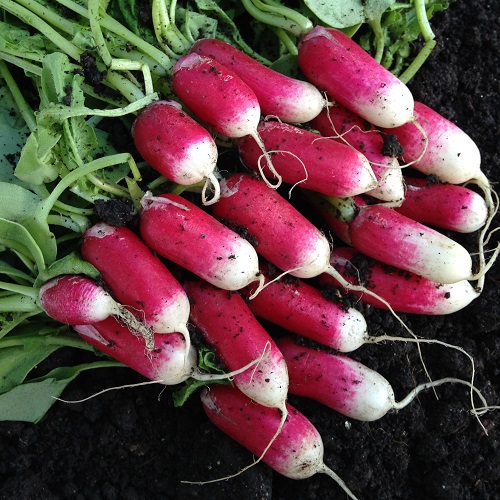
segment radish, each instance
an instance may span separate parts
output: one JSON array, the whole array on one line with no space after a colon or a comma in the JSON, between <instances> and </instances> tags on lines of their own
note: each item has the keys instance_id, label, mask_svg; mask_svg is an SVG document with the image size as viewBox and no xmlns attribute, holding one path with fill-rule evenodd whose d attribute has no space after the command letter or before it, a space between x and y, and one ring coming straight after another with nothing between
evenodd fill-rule
<instances>
[{"instance_id":1,"label":"radish","mask_svg":"<svg viewBox=\"0 0 500 500\"><path fill-rule=\"evenodd\" d=\"M256 243L257 253L286 273L299 278L312 278L324 273L332 274L346 289L361 291L383 301L378 295L362 286L350 284L330 264L330 245L324 234L277 192L268 188L265 183L245 174L234 174L221 182L221 198L213 207L213 213L218 218L243 228ZM413 333L395 312L391 311L404 328Z\"/></svg>"},{"instance_id":2,"label":"radish","mask_svg":"<svg viewBox=\"0 0 500 500\"><path fill-rule=\"evenodd\" d=\"M255 365L256 360L233 372L224 374L211 374L201 373L197 366L197 354L195 349L187 345L184 335L180 333L172 333L165 335L154 333L152 339L152 348L145 352L143 338L135 336L127 328L112 317L92 324L80 325L73 325L73 329L87 342L101 352L121 362L152 381L167 385L175 385L183 382L190 378L207 382L232 377Z\"/></svg>"},{"instance_id":3,"label":"radish","mask_svg":"<svg viewBox=\"0 0 500 500\"><path fill-rule=\"evenodd\" d=\"M327 238L296 209L276 191L269 189L265 183L247 174L234 174L221 182L221 199L211 207L215 217L244 228L255 241L257 253L280 269L287 271L293 276L301 278L312 278L324 272L329 266L330 247Z\"/></svg>"},{"instance_id":4,"label":"radish","mask_svg":"<svg viewBox=\"0 0 500 500\"><path fill-rule=\"evenodd\" d=\"M263 116L272 115L282 121L290 123L305 123L317 116L325 104L325 100L317 88L308 82L288 77L265 66L251 57L226 42L215 39L201 39L194 43L190 50L202 56L210 57L234 71L254 92L257 97Z\"/></svg>"},{"instance_id":5,"label":"radish","mask_svg":"<svg viewBox=\"0 0 500 500\"><path fill-rule=\"evenodd\" d=\"M287 277L274 281L276 270L264 264L260 269L266 277L266 284L263 288L248 304L251 311L257 316L297 334L308 338L342 352L354 351L368 340L367 326L364 318L360 312L354 309L326 299L319 290L299 279ZM239 292L245 297L254 296L256 286L250 285Z\"/></svg>"},{"instance_id":6,"label":"radish","mask_svg":"<svg viewBox=\"0 0 500 500\"><path fill-rule=\"evenodd\" d=\"M377 180L366 157L348 145L337 143L312 132L286 123L268 121L260 124L257 129L266 149L273 155L273 166L284 182L291 184L299 184L304 188L310 189L331 196L347 197L363 193L377 186ZM260 162L262 154L259 146L250 135L239 140L238 147L240 158L245 166L255 171L260 171L263 177L274 175L268 168L262 168Z\"/></svg>"},{"instance_id":7,"label":"radish","mask_svg":"<svg viewBox=\"0 0 500 500\"><path fill-rule=\"evenodd\" d=\"M85 231L81 250L83 258L95 266L101 273L103 279L120 302L136 310L146 324L157 333L179 332L185 335L188 353L190 343L187 325L189 317L189 301L182 287L160 260L135 233L125 227L114 227L101 221Z\"/></svg>"},{"instance_id":8,"label":"radish","mask_svg":"<svg viewBox=\"0 0 500 500\"><path fill-rule=\"evenodd\" d=\"M349 225L349 235L352 246L368 256L385 263L414 273L439 283L453 283L474 278L472 270L472 260L468 251L462 246L453 240L437 231L410 219L390 208L380 205L371 205L360 208L359 213Z\"/></svg>"},{"instance_id":9,"label":"radish","mask_svg":"<svg viewBox=\"0 0 500 500\"><path fill-rule=\"evenodd\" d=\"M201 393L201 400L207 416L220 430L257 456L261 456L276 433L276 429L281 425L281 416L278 410L257 404L236 388L219 385L204 389ZM338 475L323 463L324 448L320 433L305 416L289 404L287 406L288 416L281 431L261 459L275 471L291 479L305 479L317 473L325 473L337 482L350 498L357 499Z\"/></svg>"},{"instance_id":10,"label":"radish","mask_svg":"<svg viewBox=\"0 0 500 500\"><path fill-rule=\"evenodd\" d=\"M174 101L156 101L145 108L134 122L132 128L132 133L135 145L142 157L157 171L169 179L181 185L191 185L206 180L202 195L205 204L217 202L218 197L219 185L214 173L217 161L218 153L216 144L209 132L184 112L180 104ZM215 194L209 203L206 198L206 188L210 183L214 188Z\"/></svg>"},{"instance_id":11,"label":"radish","mask_svg":"<svg viewBox=\"0 0 500 500\"><path fill-rule=\"evenodd\" d=\"M358 203L359 197L348 200L308 195L304 198L322 214L326 214L325 221L334 232L344 241L366 255L386 264L409 271L439 283L454 283L464 280L476 279L472 272L472 259L465 248L450 238L397 212L392 208L378 204L368 205L362 201Z\"/></svg>"},{"instance_id":12,"label":"radish","mask_svg":"<svg viewBox=\"0 0 500 500\"><path fill-rule=\"evenodd\" d=\"M411 162L413 167L427 174L433 175L443 182L448 182L452 184L460 184L468 182L477 184L484 193L488 212L488 217L480 233L478 246L479 264L479 270L475 278L479 289L483 288L485 275L494 263L500 252L500 245L497 246L489 260L486 262L484 245L488 240L488 233L490 225L498 209L498 196L493 190L489 181L481 170L481 157L478 147L468 134L456 125L435 111L420 102L415 102L415 120L426 136L424 140L420 132L416 132L413 127L405 125L391 130L404 148L404 162Z\"/></svg>"},{"instance_id":13,"label":"radish","mask_svg":"<svg viewBox=\"0 0 500 500\"><path fill-rule=\"evenodd\" d=\"M123 363L148 379L169 385L173 385L181 383L194 375L196 368L196 352L191 346L186 356L186 342L183 334L177 333L166 335L154 334L153 341L153 347L149 352L145 353L142 339L134 336L122 325L111 317L102 321L84 325L74 325L73 327L83 339L95 348L107 355Z\"/></svg>"},{"instance_id":14,"label":"radish","mask_svg":"<svg viewBox=\"0 0 500 500\"><path fill-rule=\"evenodd\" d=\"M413 117L414 99L408 87L380 64L350 38L339 30L317 26L299 40L298 47L298 64L306 78L318 88L326 91L329 97L346 107L376 126L385 127L396 127L412 121Z\"/></svg>"},{"instance_id":15,"label":"radish","mask_svg":"<svg viewBox=\"0 0 500 500\"><path fill-rule=\"evenodd\" d=\"M250 134L260 146L270 169L276 174L273 168L271 160L257 132L257 128L261 115L261 110L257 97L251 88L229 68L209 57L203 57L193 52L182 56L176 63L173 69L172 87L175 93L195 115L219 133L230 138L240 138Z\"/></svg>"},{"instance_id":16,"label":"radish","mask_svg":"<svg viewBox=\"0 0 500 500\"><path fill-rule=\"evenodd\" d=\"M376 187L365 193L382 201L397 203L402 201L405 195L401 169L397 158L392 155L387 155L384 150L384 139L378 130L368 122L338 103L326 108L309 124L324 136L329 137L338 142L345 142L363 154L369 160L373 171L379 183Z\"/></svg>"},{"instance_id":17,"label":"radish","mask_svg":"<svg viewBox=\"0 0 500 500\"><path fill-rule=\"evenodd\" d=\"M407 271L380 263L369 258L352 248L345 247L334 249L331 254L331 264L345 279L354 284L361 284L374 291L388 303L394 311L417 314L434 315L441 315L450 314L466 307L479 295L469 281L464 280L451 284L443 284L435 282ZM381 302L372 296L355 291L353 293L366 303L378 308L387 309L386 304ZM338 284L330 275L324 274L317 279L322 286Z\"/></svg>"},{"instance_id":18,"label":"radish","mask_svg":"<svg viewBox=\"0 0 500 500\"><path fill-rule=\"evenodd\" d=\"M213 346L219 359L231 370L235 370L263 356L263 358L256 368L248 370L234 377L234 383L242 392L262 405L281 409L284 413L288 387L288 378L286 366L281 353L273 340L257 320L239 294L219 289L205 282L199 281L185 281L184 286L191 303L190 321L199 331L207 343Z\"/></svg>"},{"instance_id":19,"label":"radish","mask_svg":"<svg viewBox=\"0 0 500 500\"><path fill-rule=\"evenodd\" d=\"M475 232L485 225L488 218L488 209L484 198L474 191L463 186L431 182L425 179L415 178L405 178L406 192L403 203L395 208L396 211L416 221L438 227L463 233Z\"/></svg>"},{"instance_id":20,"label":"radish","mask_svg":"<svg viewBox=\"0 0 500 500\"><path fill-rule=\"evenodd\" d=\"M424 137L421 131L412 124L403 124L396 128L392 128L386 132L396 135L398 142L404 147L403 159L405 163L411 163L412 167L426 174L436 176L440 181L455 184L461 184L476 179L482 186L489 186L489 182L481 171L481 158L479 149L471 137L456 125L429 107L417 101L414 108L415 119L425 133Z\"/></svg>"},{"instance_id":21,"label":"radish","mask_svg":"<svg viewBox=\"0 0 500 500\"><path fill-rule=\"evenodd\" d=\"M347 357L300 345L289 337L283 337L278 342L279 347L283 353L289 369L290 382L289 393L313 399L351 418L362 421L373 421L383 417L388 411L404 409L423 390L441 385L449 382L463 384L475 389L469 382L449 377L422 384L416 387L401 402L396 402L393 389L388 381L375 371L358 362Z\"/></svg>"},{"instance_id":22,"label":"radish","mask_svg":"<svg viewBox=\"0 0 500 500\"><path fill-rule=\"evenodd\" d=\"M142 200L142 209L140 217L140 231L142 239L153 251L192 272L215 286L228 290L238 290L257 280L261 280L257 253L250 243L222 224L212 216L184 198L173 194L166 194L159 197L145 196Z\"/></svg>"},{"instance_id":23,"label":"radish","mask_svg":"<svg viewBox=\"0 0 500 500\"><path fill-rule=\"evenodd\" d=\"M44 311L55 320L65 324L91 324L112 317L119 319L129 330L144 337L148 350L152 349L152 331L136 319L134 315L123 306L115 301L104 289L88 277L76 275L62 275L45 282L39 290L39 300Z\"/></svg>"}]
</instances>

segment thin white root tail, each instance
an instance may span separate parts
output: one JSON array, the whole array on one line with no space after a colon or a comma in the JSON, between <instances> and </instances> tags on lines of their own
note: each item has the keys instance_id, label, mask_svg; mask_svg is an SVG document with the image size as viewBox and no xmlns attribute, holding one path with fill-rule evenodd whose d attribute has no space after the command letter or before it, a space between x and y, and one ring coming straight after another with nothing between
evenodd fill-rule
<instances>
[{"instance_id":1,"label":"thin white root tail","mask_svg":"<svg viewBox=\"0 0 500 500\"><path fill-rule=\"evenodd\" d=\"M214 483L226 480L236 477L240 475L252 467L261 462L265 455L281 432L284 425L288 416L288 411L285 402L282 407L276 409L281 412L281 417L279 425L276 431L267 445L259 457L255 459L252 463L244 467L237 472L229 475L214 479L205 481L193 481L183 480L180 482L187 484L202 485L207 484Z\"/></svg>"}]
</instances>

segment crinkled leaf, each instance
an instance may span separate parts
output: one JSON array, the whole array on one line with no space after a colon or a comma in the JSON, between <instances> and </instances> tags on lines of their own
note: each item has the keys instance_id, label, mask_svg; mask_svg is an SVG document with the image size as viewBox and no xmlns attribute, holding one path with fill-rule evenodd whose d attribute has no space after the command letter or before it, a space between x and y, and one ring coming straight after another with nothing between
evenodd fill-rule
<instances>
[{"instance_id":1,"label":"crinkled leaf","mask_svg":"<svg viewBox=\"0 0 500 500\"><path fill-rule=\"evenodd\" d=\"M59 175L58 162L53 150L62 135L53 127L39 127L28 137L25 145L22 149L20 158L14 173L17 178L29 184L39 185L50 182L56 179Z\"/></svg>"},{"instance_id":2,"label":"crinkled leaf","mask_svg":"<svg viewBox=\"0 0 500 500\"><path fill-rule=\"evenodd\" d=\"M22 324L25 320L31 316L37 313L35 312L19 312L15 313L9 312L0 313L0 339L12 331L18 326Z\"/></svg>"}]
</instances>

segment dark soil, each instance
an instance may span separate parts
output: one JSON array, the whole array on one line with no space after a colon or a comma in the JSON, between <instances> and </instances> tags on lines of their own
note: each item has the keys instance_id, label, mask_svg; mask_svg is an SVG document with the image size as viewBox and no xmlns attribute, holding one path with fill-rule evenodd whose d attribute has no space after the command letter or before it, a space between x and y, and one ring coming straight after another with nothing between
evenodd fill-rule
<instances>
[{"instance_id":1,"label":"dark soil","mask_svg":"<svg viewBox=\"0 0 500 500\"><path fill-rule=\"evenodd\" d=\"M203 481L231 474L253 461L251 455L217 430L205 416L196 395L181 409L172 408L170 388L150 386L109 392L82 404L57 403L39 424L0 422L0 499L186 499L205 498L234 500L271 499L277 500L345 498L339 487L324 475L301 481L286 480L261 463L232 480L200 486L185 484L180 481ZM470 413L469 389L461 386L445 386L437 389L438 398L431 392L423 393L409 407L370 424L353 421L310 401L290 396L290 401L310 418L324 438L326 464L335 470L361 500L408 499L490 500L500 498L500 412L493 410L481 418L488 436ZM500 3L477 0L456 2L445 12L435 16L433 24L439 42L430 59L411 84L415 97L441 112L468 132L481 148L485 173L496 183L500 178L500 137L497 123L500 115ZM476 385L492 405L500 403L500 265L496 265L487 277L484 294L465 310L447 317L404 317L419 335L463 346L476 361ZM389 343L359 349L352 355L389 379L399 399L426 378L414 344ZM82 374L63 394L67 400L82 398L104 388L143 381L128 369L106 369ZM462 353L436 345L422 347L423 356L433 379L452 376L469 379L471 365ZM372 333L403 334L389 314L364 309ZM74 351L62 350L50 362L64 364L84 361ZM456 238L473 248L473 237Z\"/></svg>"}]
</instances>

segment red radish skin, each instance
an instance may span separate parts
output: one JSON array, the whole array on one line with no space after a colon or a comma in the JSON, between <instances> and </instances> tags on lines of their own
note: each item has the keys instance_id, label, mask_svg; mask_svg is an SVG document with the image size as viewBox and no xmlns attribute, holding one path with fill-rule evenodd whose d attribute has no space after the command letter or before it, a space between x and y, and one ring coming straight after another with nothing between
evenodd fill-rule
<instances>
[{"instance_id":1,"label":"red radish skin","mask_svg":"<svg viewBox=\"0 0 500 500\"><path fill-rule=\"evenodd\" d=\"M201 400L205 411L209 419L222 431L256 456L261 456L276 432L281 422L281 414L275 409L256 404L236 388L219 385L201 390ZM272 469L288 478L299 480L308 478L317 473L324 473L334 479L351 498L357 499L340 478L324 464L324 448L322 439L318 431L304 415L287 403L288 415L281 431L274 440L262 459Z\"/></svg>"},{"instance_id":2,"label":"red radish skin","mask_svg":"<svg viewBox=\"0 0 500 500\"><path fill-rule=\"evenodd\" d=\"M279 346L283 353L289 367L290 381L290 393L315 400L351 418L362 421L373 421L381 418L391 410L398 411L410 404L421 391L448 383L456 383L468 386L473 391L477 394L481 401L485 401L482 395L470 382L459 379L448 377L421 384L413 388L406 397L399 401L395 401L394 392L388 381L378 373L364 365L347 357L300 345L290 337L282 337L279 342Z\"/></svg>"},{"instance_id":3,"label":"red radish skin","mask_svg":"<svg viewBox=\"0 0 500 500\"><path fill-rule=\"evenodd\" d=\"M186 362L186 342L183 334L177 333L166 335L154 334L153 349L149 352L145 352L143 339L134 335L112 317L90 325L74 325L73 327L82 338L96 349L128 366L150 380L169 385L182 383L193 375L196 369L197 358L195 349L190 347Z\"/></svg>"},{"instance_id":4,"label":"red radish skin","mask_svg":"<svg viewBox=\"0 0 500 500\"><path fill-rule=\"evenodd\" d=\"M262 114L274 116L285 122L292 123L304 123L309 121L319 114L325 104L325 100L318 89L308 82L288 77L265 66L243 52L223 41L215 39L203 39L197 41L190 50L200 55L213 58L236 73L254 92L258 99Z\"/></svg>"},{"instance_id":5,"label":"red radish skin","mask_svg":"<svg viewBox=\"0 0 500 500\"><path fill-rule=\"evenodd\" d=\"M128 331L138 335L142 335L148 349L152 350L152 331L136 319L134 315L122 305L118 303L101 287L88 277L76 275L62 275L48 281L41 286L39 293L39 300L46 313L55 320L65 324L91 324L112 317L119 319L127 327L123 327Z\"/></svg>"},{"instance_id":6,"label":"red radish skin","mask_svg":"<svg viewBox=\"0 0 500 500\"><path fill-rule=\"evenodd\" d=\"M343 142L348 144L364 155L369 161L372 169L378 181L378 186L365 193L382 201L397 203L402 201L405 195L402 171L396 157L382 154L384 147L384 140L378 130L368 122L339 104L335 104L323 110L310 124L314 128L320 132L323 136L328 137L338 142Z\"/></svg>"},{"instance_id":7,"label":"red radish skin","mask_svg":"<svg viewBox=\"0 0 500 500\"><path fill-rule=\"evenodd\" d=\"M239 369L255 360L262 358L257 367L253 367L235 376L233 380L236 386L249 397L265 406L280 408L284 410L288 387L288 378L286 366L281 353L270 336L257 320L239 294L224 291L200 280L198 281L186 281L184 286L191 303L190 321L199 331L207 343L213 346L219 359L232 371Z\"/></svg>"},{"instance_id":8,"label":"red radish skin","mask_svg":"<svg viewBox=\"0 0 500 500\"><path fill-rule=\"evenodd\" d=\"M259 145L269 167L272 172L276 174L271 161L257 132L257 128L261 117L261 110L257 97L251 88L235 73L229 68L209 57L203 57L193 52L181 57L174 66L172 84L174 92L196 116L209 125L217 132L230 138L240 138L248 135L252 136ZM278 183L273 187L278 187L281 182L278 175Z\"/></svg>"},{"instance_id":9,"label":"red radish skin","mask_svg":"<svg viewBox=\"0 0 500 500\"><path fill-rule=\"evenodd\" d=\"M261 265L261 269L266 277L266 285L248 304L251 311L257 316L281 327L289 331L308 338L342 352L350 352L364 344L368 339L367 327L365 319L360 312L352 308L348 308L326 299L319 290L301 280L295 278L291 279L286 277L277 281L270 281L278 271L270 273L267 265ZM255 291L255 286L251 285L241 291L243 297L250 297Z\"/></svg>"},{"instance_id":10,"label":"red radish skin","mask_svg":"<svg viewBox=\"0 0 500 500\"><path fill-rule=\"evenodd\" d=\"M95 266L101 273L103 280L109 287L120 302L136 310L148 326L158 333L180 332L189 338L187 327L189 316L189 301L182 287L160 260L135 233L125 227L114 227L106 223L100 222L93 226L85 232L81 250L83 258Z\"/></svg>"},{"instance_id":11,"label":"red radish skin","mask_svg":"<svg viewBox=\"0 0 500 500\"><path fill-rule=\"evenodd\" d=\"M300 69L309 81L319 88L327 92L328 96L376 126L389 128L399 126L411 121L413 117L414 99L407 86L387 70L351 39L339 30L317 26L301 38L298 44L298 61Z\"/></svg>"},{"instance_id":12,"label":"red radish skin","mask_svg":"<svg viewBox=\"0 0 500 500\"><path fill-rule=\"evenodd\" d=\"M456 125L429 107L417 101L415 105L414 113L416 122L421 126L425 134L412 124L406 124L396 128L391 128L388 132L395 135L404 149L403 159L405 163L411 163L412 167L426 174L435 176L443 182L448 182L454 184L461 184L474 179L480 179L485 185L489 184L481 170L481 158L479 149L470 136Z\"/></svg>"},{"instance_id":13,"label":"red radish skin","mask_svg":"<svg viewBox=\"0 0 500 500\"><path fill-rule=\"evenodd\" d=\"M463 280L472 279L472 260L467 250L458 243L437 231L410 219L400 214L391 208L380 205L371 205L360 208L359 213L349 225L349 235L352 246L361 252L384 263L407 270L436 282L441 283L455 283Z\"/></svg>"},{"instance_id":14,"label":"red radish skin","mask_svg":"<svg viewBox=\"0 0 500 500\"><path fill-rule=\"evenodd\" d=\"M260 180L246 174L234 174L221 182L221 197L218 203L212 206L212 211L215 217L244 228L257 243L255 247L258 253L277 267L299 278L312 278L324 272L329 266L330 247L327 238L283 197Z\"/></svg>"},{"instance_id":15,"label":"red radish skin","mask_svg":"<svg viewBox=\"0 0 500 500\"><path fill-rule=\"evenodd\" d=\"M373 421L382 417L395 406L395 398L393 390L388 381L375 371L358 362L347 357L300 345L289 337L282 337L278 342L279 347L285 357L289 371L290 380L289 393L296 395L313 399L348 417L362 421Z\"/></svg>"},{"instance_id":16,"label":"red radish skin","mask_svg":"<svg viewBox=\"0 0 500 500\"><path fill-rule=\"evenodd\" d=\"M181 106L176 101L156 101L145 108L134 122L132 128L132 134L135 146L143 158L147 162L158 172L169 179L181 185L191 185L206 180L206 186L211 183L215 188L215 195L211 202L217 202L218 182L214 174L218 156L217 146L209 132L183 111Z\"/></svg>"},{"instance_id":17,"label":"red radish skin","mask_svg":"<svg viewBox=\"0 0 500 500\"><path fill-rule=\"evenodd\" d=\"M444 315L453 313L464 308L478 297L478 293L467 279L451 284L441 284L401 269L386 265L368 258L352 248L345 247L333 249L331 256L331 264L348 282L358 285L360 275L364 285L388 302L394 311L414 314L433 315ZM375 297L358 292L352 292L364 302L378 308L387 309L386 304L379 301ZM319 286L339 285L330 275L324 274L318 278Z\"/></svg>"},{"instance_id":18,"label":"red radish skin","mask_svg":"<svg viewBox=\"0 0 500 500\"><path fill-rule=\"evenodd\" d=\"M485 225L488 217L488 209L484 198L473 190L463 186L431 182L425 179L415 178L405 178L406 192L404 201L400 206L394 207L396 211L412 219L422 223L462 233L470 233L478 230Z\"/></svg>"},{"instance_id":19,"label":"red radish skin","mask_svg":"<svg viewBox=\"0 0 500 500\"><path fill-rule=\"evenodd\" d=\"M260 279L258 256L252 245L233 231L229 229L212 216L184 198L173 194L166 194L159 197L145 196L142 201L142 210L140 216L140 231L142 239L153 251L188 270L217 287L227 290L238 290L252 282Z\"/></svg>"},{"instance_id":20,"label":"red radish skin","mask_svg":"<svg viewBox=\"0 0 500 500\"><path fill-rule=\"evenodd\" d=\"M347 197L363 193L377 186L377 180L365 156L346 144L341 144L299 127L281 122L267 121L260 124L257 130L267 151L272 153L272 165L284 182L295 185L300 183L301 187L316 191L331 196ZM240 158L245 166L268 177L275 177L267 166L260 166L262 154L260 147L251 136L247 136L239 141L238 147Z\"/></svg>"},{"instance_id":21,"label":"red radish skin","mask_svg":"<svg viewBox=\"0 0 500 500\"><path fill-rule=\"evenodd\" d=\"M260 105L252 89L246 84L230 69L211 58L201 56L195 53L189 53L178 60L173 70L173 89L176 94L196 116L211 126L218 132L228 137L236 138L255 133L261 114Z\"/></svg>"}]
</instances>

